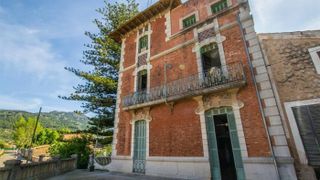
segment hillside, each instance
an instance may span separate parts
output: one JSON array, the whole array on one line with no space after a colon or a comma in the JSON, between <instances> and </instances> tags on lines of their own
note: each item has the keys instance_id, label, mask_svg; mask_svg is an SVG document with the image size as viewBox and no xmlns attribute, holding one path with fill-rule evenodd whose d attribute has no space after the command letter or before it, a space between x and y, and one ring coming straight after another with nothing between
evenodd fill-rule
<instances>
[{"instance_id":1,"label":"hillside","mask_svg":"<svg viewBox=\"0 0 320 180\"><path fill-rule=\"evenodd\" d=\"M63 112L53 111L51 112L45 113L41 113L40 121L39 121L44 127L49 128L55 129L68 128L73 131L77 130L81 130L87 127L88 118L84 115L80 115L72 112ZM11 139L7 136L11 136L14 124L18 119L22 116L26 118L32 117L36 117L38 113L32 113L23 111L1 110L0 111L0 139Z\"/></svg>"}]
</instances>

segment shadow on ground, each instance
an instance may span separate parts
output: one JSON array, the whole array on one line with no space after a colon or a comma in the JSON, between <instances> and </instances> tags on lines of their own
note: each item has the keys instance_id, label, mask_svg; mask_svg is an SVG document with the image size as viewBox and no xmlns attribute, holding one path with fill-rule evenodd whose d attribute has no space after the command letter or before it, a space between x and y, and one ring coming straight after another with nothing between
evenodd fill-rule
<instances>
[{"instance_id":1,"label":"shadow on ground","mask_svg":"<svg viewBox=\"0 0 320 180\"><path fill-rule=\"evenodd\" d=\"M48 179L49 180L139 180L172 180L174 179L160 177L148 176L136 174L130 174L114 172L99 171L97 170L93 172L89 172L88 170L76 170L62 175L53 177Z\"/></svg>"}]
</instances>

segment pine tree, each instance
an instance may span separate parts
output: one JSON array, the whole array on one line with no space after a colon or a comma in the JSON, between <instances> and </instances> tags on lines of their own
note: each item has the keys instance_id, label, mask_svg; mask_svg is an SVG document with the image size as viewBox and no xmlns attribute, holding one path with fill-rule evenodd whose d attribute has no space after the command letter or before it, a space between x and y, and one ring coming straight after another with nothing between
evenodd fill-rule
<instances>
[{"instance_id":1,"label":"pine tree","mask_svg":"<svg viewBox=\"0 0 320 180\"><path fill-rule=\"evenodd\" d=\"M88 49L83 52L82 63L91 67L92 71L84 71L70 67L65 68L85 81L85 84L80 84L76 87L74 87L75 91L68 96L60 97L67 100L72 100L84 102L82 106L84 113L91 113L95 114L95 117L91 118L89 123L91 126L89 130L100 133L109 128L113 127L114 113L116 98L118 78L119 64L121 53L121 45L117 43L107 35L119 27L123 23L138 13L138 4L133 0L126 0L126 3L117 3L112 4L105 1L105 7L97 9L97 12L102 16L101 20L95 18L94 22L98 28L99 32L97 33L86 32L85 35L91 39L91 43L84 46Z\"/></svg>"}]
</instances>

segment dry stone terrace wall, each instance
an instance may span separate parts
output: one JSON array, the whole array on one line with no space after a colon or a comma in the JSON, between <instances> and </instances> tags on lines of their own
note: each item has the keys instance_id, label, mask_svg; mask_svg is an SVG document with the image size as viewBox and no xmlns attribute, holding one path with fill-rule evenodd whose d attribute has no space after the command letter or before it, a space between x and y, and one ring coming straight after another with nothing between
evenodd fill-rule
<instances>
[{"instance_id":1,"label":"dry stone terrace wall","mask_svg":"<svg viewBox=\"0 0 320 180\"><path fill-rule=\"evenodd\" d=\"M75 156L72 158L60 160L52 160L43 162L39 162L27 164L21 164L21 161L17 160L10 160L5 162L5 166L4 168L0 168L0 179L3 180L26 180L24 179L32 180L43 179L54 176L62 174L73 170L76 169L77 159Z\"/></svg>"}]
</instances>

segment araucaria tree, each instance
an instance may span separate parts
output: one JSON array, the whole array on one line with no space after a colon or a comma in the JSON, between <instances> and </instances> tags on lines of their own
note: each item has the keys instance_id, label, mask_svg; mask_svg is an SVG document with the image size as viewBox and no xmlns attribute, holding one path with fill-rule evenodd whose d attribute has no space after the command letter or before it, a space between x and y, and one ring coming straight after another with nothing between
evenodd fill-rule
<instances>
[{"instance_id":1,"label":"araucaria tree","mask_svg":"<svg viewBox=\"0 0 320 180\"><path fill-rule=\"evenodd\" d=\"M96 10L102 16L101 20L95 18L94 22L98 28L99 32L97 33L86 32L85 35L91 39L91 43L84 46L88 49L83 52L83 58L81 62L91 67L92 71L85 71L69 67L65 68L74 74L84 80L84 84L80 84L76 87L74 87L75 92L66 97L60 97L64 99L79 101L83 102L82 106L84 109L84 113L92 113L96 116L90 119L91 126L90 130L96 132L102 132L106 129L113 127L114 113L116 98L118 77L119 65L121 50L121 46L109 37L108 34L117 28L123 23L138 13L138 4L133 0L126 0L126 3L117 3L112 4L105 1L105 7Z\"/></svg>"}]
</instances>

